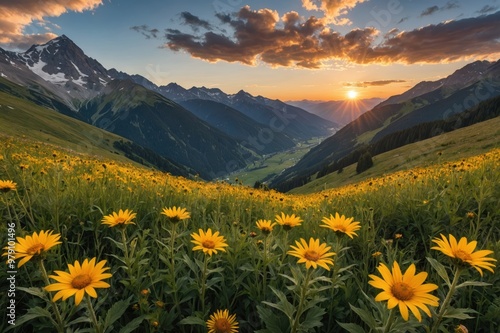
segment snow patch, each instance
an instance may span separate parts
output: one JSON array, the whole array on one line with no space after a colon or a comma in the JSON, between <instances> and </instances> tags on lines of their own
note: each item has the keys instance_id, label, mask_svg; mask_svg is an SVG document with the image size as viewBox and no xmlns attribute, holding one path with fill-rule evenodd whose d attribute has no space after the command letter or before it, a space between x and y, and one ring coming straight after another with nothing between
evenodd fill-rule
<instances>
[{"instance_id":1,"label":"snow patch","mask_svg":"<svg viewBox=\"0 0 500 333\"><path fill-rule=\"evenodd\" d=\"M43 71L43 67L48 64L42 61L33 64L33 66L28 66L29 69L34 73L39 76L43 79L52 83L61 85L67 82L69 80L65 78L65 77L64 73L49 74Z\"/></svg>"},{"instance_id":2,"label":"snow patch","mask_svg":"<svg viewBox=\"0 0 500 333\"><path fill-rule=\"evenodd\" d=\"M0 72L0 76L3 77L7 78L9 77L2 72Z\"/></svg>"}]
</instances>

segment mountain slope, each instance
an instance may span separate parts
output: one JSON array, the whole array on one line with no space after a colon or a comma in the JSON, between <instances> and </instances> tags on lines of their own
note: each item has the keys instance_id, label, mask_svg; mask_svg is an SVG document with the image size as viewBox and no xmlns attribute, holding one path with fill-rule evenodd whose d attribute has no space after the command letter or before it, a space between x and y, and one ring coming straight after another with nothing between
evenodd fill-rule
<instances>
[{"instance_id":1,"label":"mountain slope","mask_svg":"<svg viewBox=\"0 0 500 333\"><path fill-rule=\"evenodd\" d=\"M271 182L271 186L278 187L280 183L300 183L320 170L326 165L332 164L353 153L364 149L369 144L373 144L387 135L422 123L440 119L445 119L451 115L458 114L478 104L483 100L500 95L500 63L479 62L470 64L439 81L438 88L431 91L396 104L381 103L346 126L314 148L308 153L294 166L286 170ZM417 86L409 90L407 96L414 95ZM464 80L464 74L470 79ZM420 93L427 89L419 89Z\"/></svg>"},{"instance_id":2,"label":"mountain slope","mask_svg":"<svg viewBox=\"0 0 500 333\"><path fill-rule=\"evenodd\" d=\"M259 138L262 138L266 134L267 128L261 124L244 115L236 110L224 104L207 100L194 99L180 102L181 105L204 121L235 139L244 146L260 155L272 153L285 150L294 147L295 143L292 139L281 133L275 132L272 139L264 144L259 142Z\"/></svg>"},{"instance_id":3,"label":"mountain slope","mask_svg":"<svg viewBox=\"0 0 500 333\"><path fill-rule=\"evenodd\" d=\"M151 149L159 154L196 170L202 178L211 179L244 166L245 162L245 153L249 154L234 140L223 133L213 128L176 103L129 80L113 80L106 87L100 95L89 101L80 109L79 113L84 120L94 125L122 136L140 145Z\"/></svg>"},{"instance_id":4,"label":"mountain slope","mask_svg":"<svg viewBox=\"0 0 500 333\"><path fill-rule=\"evenodd\" d=\"M38 105L25 99L0 91L0 122L2 126L2 134L18 138L22 137L44 142L85 154L97 155L120 161L130 162L134 161L176 175L187 177L194 174L191 170L132 143L122 137L95 127L91 125ZM18 90L18 95L22 95L25 88L16 85L0 77L0 84L4 86L10 85L11 90Z\"/></svg>"}]
</instances>

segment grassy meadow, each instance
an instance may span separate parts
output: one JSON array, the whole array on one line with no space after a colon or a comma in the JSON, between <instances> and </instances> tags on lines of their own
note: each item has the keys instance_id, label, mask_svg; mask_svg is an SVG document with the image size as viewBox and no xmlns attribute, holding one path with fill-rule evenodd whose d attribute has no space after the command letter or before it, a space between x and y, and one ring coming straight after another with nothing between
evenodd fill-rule
<instances>
[{"instance_id":1,"label":"grassy meadow","mask_svg":"<svg viewBox=\"0 0 500 333\"><path fill-rule=\"evenodd\" d=\"M496 148L482 154L410 169L344 186L307 194L285 194L224 183L209 183L175 177L161 172L16 137L0 137L0 181L16 183L15 188L0 190L1 244L6 248L14 230L18 243L37 232L50 231L61 236L51 248L31 247L25 252L34 256L20 267L18 257L15 269L15 296L8 294L12 268L1 269L1 308L5 310L15 298L15 326L4 319L0 323L1 332L262 332L452 332L466 328L471 332L500 332L500 276L497 267L485 266L480 257L500 259L500 149ZM110 286L98 284L78 303L76 296L67 294L62 299L44 288L57 282L54 277L72 274L72 288L84 286L91 273L76 274L76 264L93 258L98 262L105 260L106 273L96 274ZM410 314L404 318L405 304L389 309L387 300L374 300L382 290L371 284L376 276L397 284L390 292L409 304ZM323 219L338 213L359 223L360 228L350 237L342 231L321 227ZM218 245L228 244L211 255L195 248L194 239L209 229L225 238L212 240ZM460 242L454 259L435 248L440 234L477 243L477 247ZM130 224L111 226L101 223L106 216L126 209L135 213ZM325 245L300 252L307 263L318 263L318 268L308 267L288 251L299 248L301 238L308 242L312 238ZM436 285L426 291L440 300L417 310L427 300L415 298L420 283ZM163 209L175 206L187 209L189 218L179 220L162 214ZM290 221L293 214L303 222L286 226L272 225L283 212ZM393 278L380 270L381 264L393 269L395 262L400 266L404 276L393 271ZM268 235L257 227L257 220L268 220L272 230ZM228 310L229 316L209 317L218 310ZM409 285L415 292L403 291Z\"/></svg>"}]
</instances>

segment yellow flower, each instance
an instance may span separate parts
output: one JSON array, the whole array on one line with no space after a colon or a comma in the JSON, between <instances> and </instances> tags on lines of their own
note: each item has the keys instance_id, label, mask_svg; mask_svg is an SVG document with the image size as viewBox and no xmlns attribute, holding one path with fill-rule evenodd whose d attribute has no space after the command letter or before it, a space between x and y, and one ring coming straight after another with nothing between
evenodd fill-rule
<instances>
[{"instance_id":1,"label":"yellow flower","mask_svg":"<svg viewBox=\"0 0 500 333\"><path fill-rule=\"evenodd\" d=\"M172 223L176 223L182 220L190 218L190 213L185 210L187 209L174 206L170 208L164 208L161 214L167 216Z\"/></svg>"},{"instance_id":2,"label":"yellow flower","mask_svg":"<svg viewBox=\"0 0 500 333\"><path fill-rule=\"evenodd\" d=\"M96 258L92 258L91 260L85 259L81 265L78 261L75 261L74 265L68 264L69 273L62 271L55 271L57 275L50 275L49 277L59 282L51 284L45 287L45 290L50 291L58 291L54 297L54 301L61 299L65 300L74 295L75 295L75 304L78 306L82 300L85 294L87 294L93 298L97 298L96 288L109 288L111 285L101 280L109 278L113 275L111 273L103 273L111 268L107 267L104 267L106 260L102 260L96 264Z\"/></svg>"},{"instance_id":3,"label":"yellow flower","mask_svg":"<svg viewBox=\"0 0 500 333\"><path fill-rule=\"evenodd\" d=\"M276 222L281 225L282 225L284 229L288 231L288 230L292 229L292 228L300 225L302 221L298 215L296 218L295 214L289 215L285 215L282 211L281 216L276 214Z\"/></svg>"},{"instance_id":4,"label":"yellow flower","mask_svg":"<svg viewBox=\"0 0 500 333\"><path fill-rule=\"evenodd\" d=\"M224 242L226 241L223 236L219 236L219 231L212 234L212 230L210 228L205 232L200 228L198 234L192 232L191 236L194 240L190 241L196 245L192 251L201 250L211 256L214 252L216 255L218 250L226 252L224 248L229 245Z\"/></svg>"},{"instance_id":5,"label":"yellow flower","mask_svg":"<svg viewBox=\"0 0 500 333\"><path fill-rule=\"evenodd\" d=\"M338 212L334 216L330 213L330 218L324 217L321 221L326 224L319 226L323 227L328 228L338 233L343 233L347 235L351 238L353 238L353 235L356 236L358 235L354 232L361 229L360 222L353 222L354 218L346 218L344 215L340 216Z\"/></svg>"},{"instance_id":6,"label":"yellow flower","mask_svg":"<svg viewBox=\"0 0 500 333\"><path fill-rule=\"evenodd\" d=\"M128 209L124 211L121 208L118 213L114 212L112 214L105 216L102 220L102 224L105 224L110 226L108 227L123 226L124 226L128 224L135 224L135 223L131 221L136 217L136 213L133 213L131 209L130 212Z\"/></svg>"},{"instance_id":7,"label":"yellow flower","mask_svg":"<svg viewBox=\"0 0 500 333\"><path fill-rule=\"evenodd\" d=\"M381 263L377 269L383 278L373 275L368 275L372 280L368 282L373 287L384 290L375 297L375 301L388 301L387 305L389 310L399 305L399 310L404 320L408 320L409 316L408 307L418 320L420 322L422 319L419 309L423 311L431 318L431 313L427 306L438 306L439 298L428 293L439 288L434 284L423 284L428 275L427 272L421 272L415 275L416 269L414 264L411 264L404 274L402 274L398 262L393 262L392 274L387 266Z\"/></svg>"},{"instance_id":8,"label":"yellow flower","mask_svg":"<svg viewBox=\"0 0 500 333\"><path fill-rule=\"evenodd\" d=\"M17 184L14 182L10 180L0 180L0 192L6 193L12 190L16 190Z\"/></svg>"},{"instance_id":9,"label":"yellow flower","mask_svg":"<svg viewBox=\"0 0 500 333\"><path fill-rule=\"evenodd\" d=\"M211 315L210 314L210 319L206 322L208 333L234 333L238 332L238 323L236 320L236 314L230 315L228 310L218 310Z\"/></svg>"},{"instance_id":10,"label":"yellow flower","mask_svg":"<svg viewBox=\"0 0 500 333\"><path fill-rule=\"evenodd\" d=\"M20 267L33 258L34 256L37 257L41 256L47 251L54 246L60 244L59 240L60 238L60 234L52 234L53 231L40 231L40 233L34 232L30 237L29 235L24 238L20 237L17 237L17 243L15 244L15 248L14 255L16 260L22 258L18 263L18 267ZM7 256L8 252L3 254L3 256Z\"/></svg>"},{"instance_id":11,"label":"yellow flower","mask_svg":"<svg viewBox=\"0 0 500 333\"><path fill-rule=\"evenodd\" d=\"M472 241L468 243L466 238L462 237L458 243L456 239L453 235L449 234L449 240L443 235L441 233L441 239L436 238L432 241L438 245L430 248L436 250L437 250L452 258L457 259L458 263L463 265L463 264L474 267L481 275L483 275L482 268L494 272L493 268L496 265L491 262L497 259L486 257L486 256L493 253L493 251L487 250L474 251L477 245L477 241Z\"/></svg>"},{"instance_id":12,"label":"yellow flower","mask_svg":"<svg viewBox=\"0 0 500 333\"><path fill-rule=\"evenodd\" d=\"M273 229L273 228L276 224L277 223L273 223L269 220L259 219L256 223L257 226L265 236L271 233Z\"/></svg>"},{"instance_id":13,"label":"yellow flower","mask_svg":"<svg viewBox=\"0 0 500 333\"><path fill-rule=\"evenodd\" d=\"M377 252L372 253L372 257L378 257L382 255L383 253L379 251L375 251Z\"/></svg>"},{"instance_id":14,"label":"yellow flower","mask_svg":"<svg viewBox=\"0 0 500 333\"><path fill-rule=\"evenodd\" d=\"M331 248L325 243L320 244L319 239L314 239L311 237L308 244L305 239L301 238L300 241L295 241L297 246L290 246L293 250L286 252L291 255L299 258L298 263L305 263L307 270L312 266L315 270L318 265L322 267L327 270L331 268L327 265L333 265L333 259L328 258L336 254L333 252L328 252Z\"/></svg>"}]
</instances>

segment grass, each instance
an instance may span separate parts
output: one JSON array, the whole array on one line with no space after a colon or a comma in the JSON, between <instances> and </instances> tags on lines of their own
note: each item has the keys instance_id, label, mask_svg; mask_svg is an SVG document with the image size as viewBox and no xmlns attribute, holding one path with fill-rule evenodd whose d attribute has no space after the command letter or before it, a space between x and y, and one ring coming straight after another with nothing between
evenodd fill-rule
<instances>
[{"instance_id":1,"label":"grass","mask_svg":"<svg viewBox=\"0 0 500 333\"><path fill-rule=\"evenodd\" d=\"M237 182L243 185L252 186L254 185L256 181L261 181L271 175L279 174L281 172L285 169L290 167L297 163L310 149L318 143L320 139L312 139L308 141L301 143L292 149L274 154L269 155L256 162L242 170L235 173L231 174L231 181L237 178Z\"/></svg>"},{"instance_id":2,"label":"grass","mask_svg":"<svg viewBox=\"0 0 500 333\"><path fill-rule=\"evenodd\" d=\"M343 169L342 173L333 173L312 181L301 187L293 189L290 193L311 193L367 180L371 178L383 177L395 172L409 170L418 167L424 167L469 157L489 151L500 146L500 116L491 120L477 124L395 149L373 157L374 166L361 174L357 174L355 164Z\"/></svg>"},{"instance_id":3,"label":"grass","mask_svg":"<svg viewBox=\"0 0 500 333\"><path fill-rule=\"evenodd\" d=\"M285 194L223 183L193 181L114 160L71 151L26 138L0 138L0 180L18 183L15 191L0 191L0 244L7 245L10 236L24 237L45 229L61 235L61 243L40 256L35 256L15 273L15 327L4 320L0 324L0 331L15 332L206 332L206 322L217 309L226 309L237 318L240 332L421 332L434 329L450 332L461 323L474 332L493 332L500 326L500 276L483 268L483 276L467 264L462 265L432 248L432 239L442 234L477 241L477 249L494 251L487 257L500 259L500 166L500 149L476 127L476 132L468 132L469 148L463 145L455 161L444 162L459 139L448 136L444 140L421 146L410 155L392 160L393 171L368 180L309 194ZM388 311L386 302L374 301L378 291L368 284L370 274L376 274L380 262L392 267L395 261L405 270L414 262L418 272L427 272L426 283L436 284L439 288L431 294L439 298L441 307L430 307L431 317L423 313L421 323L413 315L405 322L398 310ZM105 262L112 276L107 281L111 287L97 289L97 298L89 298L76 307L73 297L52 302L50 294L42 289L48 284L43 272L68 271L68 264L94 257ZM308 269L287 253L300 238L318 240L336 254L329 268ZM193 234L210 229L224 237L226 249L210 256L193 250ZM337 212L360 222L361 227L353 238L320 226L322 219ZM289 231L277 224L267 237L255 226L258 219L274 220L282 212L300 217L304 222ZM131 225L111 228L101 223L103 216L128 208L137 214ZM435 156L435 144L444 152L435 162L424 167L396 166L425 153ZM191 218L174 223L161 214L163 207L185 207ZM2 288L0 307L6 309L12 297ZM10 273L2 268L0 279L5 282Z\"/></svg>"},{"instance_id":4,"label":"grass","mask_svg":"<svg viewBox=\"0 0 500 333\"><path fill-rule=\"evenodd\" d=\"M107 158L126 162L128 159L113 148L113 142L121 139L127 141L121 137L80 121L64 115L52 110L47 109L30 102L2 92L0 92L0 122L2 125L2 134L10 136L35 140L52 144L56 146L63 147L74 151L91 155L98 155Z\"/></svg>"}]
</instances>

